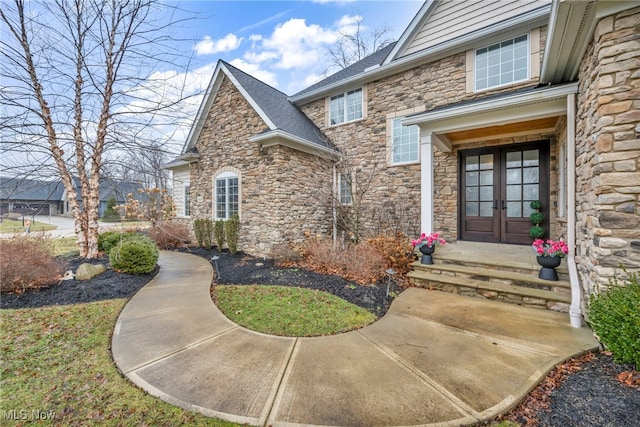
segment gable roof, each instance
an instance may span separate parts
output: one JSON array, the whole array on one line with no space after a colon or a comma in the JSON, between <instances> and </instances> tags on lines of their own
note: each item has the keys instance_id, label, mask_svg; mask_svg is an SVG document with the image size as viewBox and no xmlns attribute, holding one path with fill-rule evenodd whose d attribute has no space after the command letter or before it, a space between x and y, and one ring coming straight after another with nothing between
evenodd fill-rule
<instances>
[{"instance_id":1,"label":"gable roof","mask_svg":"<svg viewBox=\"0 0 640 427\"><path fill-rule=\"evenodd\" d=\"M224 75L228 78L266 124L264 132L254 136L250 140L257 141L275 137L289 141L291 146L298 145L304 146L308 150L316 149L322 151L335 151L333 145L329 143L320 130L299 108L290 102L287 95L244 72L224 61L219 61L182 152L182 157L194 149L197 140L216 97Z\"/></svg>"},{"instance_id":2,"label":"gable roof","mask_svg":"<svg viewBox=\"0 0 640 427\"><path fill-rule=\"evenodd\" d=\"M17 178L3 178L0 178L0 199L5 200L18 200L49 201L61 201L64 193L64 187L61 181L45 181Z\"/></svg>"}]
</instances>

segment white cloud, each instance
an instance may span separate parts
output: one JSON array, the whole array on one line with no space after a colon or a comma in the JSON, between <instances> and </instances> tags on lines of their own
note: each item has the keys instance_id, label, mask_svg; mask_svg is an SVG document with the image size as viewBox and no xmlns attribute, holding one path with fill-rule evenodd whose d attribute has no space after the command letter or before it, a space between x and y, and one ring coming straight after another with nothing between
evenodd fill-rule
<instances>
[{"instance_id":1,"label":"white cloud","mask_svg":"<svg viewBox=\"0 0 640 427\"><path fill-rule=\"evenodd\" d=\"M244 38L238 38L234 33L230 33L218 40L214 40L206 34L203 39L197 43L194 47L197 55L209 55L221 52L226 52L234 50L238 48Z\"/></svg>"},{"instance_id":2,"label":"white cloud","mask_svg":"<svg viewBox=\"0 0 640 427\"><path fill-rule=\"evenodd\" d=\"M278 86L277 78L275 74L271 72L261 68L259 64L250 63L245 61L241 59L235 59L231 61L230 60L230 64L250 75L260 80L265 83L274 87Z\"/></svg>"},{"instance_id":3,"label":"white cloud","mask_svg":"<svg viewBox=\"0 0 640 427\"><path fill-rule=\"evenodd\" d=\"M358 28L358 23L361 23L363 21L363 17L359 15L345 15L334 24L338 27L338 32L350 35L355 34ZM359 30L364 31L367 27L361 24Z\"/></svg>"}]
</instances>

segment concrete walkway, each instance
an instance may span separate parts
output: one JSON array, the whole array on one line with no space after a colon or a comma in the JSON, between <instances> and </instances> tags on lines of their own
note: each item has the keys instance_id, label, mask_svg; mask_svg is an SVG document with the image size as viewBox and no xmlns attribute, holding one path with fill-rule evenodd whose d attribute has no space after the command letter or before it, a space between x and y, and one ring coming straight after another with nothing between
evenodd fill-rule
<instances>
[{"instance_id":1,"label":"concrete walkway","mask_svg":"<svg viewBox=\"0 0 640 427\"><path fill-rule=\"evenodd\" d=\"M159 275L131 299L120 315L115 328L112 345L113 356L118 367L129 379L149 393L177 406L227 420L255 425L291 426L302 425L351 426L465 425L490 418L512 407L540 381L552 367L567 358L598 346L589 329L570 328L568 315L435 291L411 288L399 295L384 318L360 330L334 336L311 338L276 337L249 331L228 320L212 302L208 292L214 271L207 260L183 253L161 252Z\"/></svg>"}]
</instances>

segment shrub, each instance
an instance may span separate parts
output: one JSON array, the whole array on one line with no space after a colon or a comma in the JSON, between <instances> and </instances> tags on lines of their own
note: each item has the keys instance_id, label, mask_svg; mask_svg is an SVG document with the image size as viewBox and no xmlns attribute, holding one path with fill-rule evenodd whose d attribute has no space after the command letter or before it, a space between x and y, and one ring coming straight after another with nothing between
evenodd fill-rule
<instances>
[{"instance_id":1,"label":"shrub","mask_svg":"<svg viewBox=\"0 0 640 427\"><path fill-rule=\"evenodd\" d=\"M187 245L190 241L190 233L188 227L182 223L170 221L164 221L157 224L149 230L149 238L155 242L160 249L171 249Z\"/></svg>"},{"instance_id":2,"label":"shrub","mask_svg":"<svg viewBox=\"0 0 640 427\"><path fill-rule=\"evenodd\" d=\"M407 238L404 234L399 232L393 236L381 235L368 240L367 243L373 249L380 253L384 261L384 269L392 269L397 273L404 276L410 269L410 265L415 259L412 246Z\"/></svg>"},{"instance_id":3,"label":"shrub","mask_svg":"<svg viewBox=\"0 0 640 427\"><path fill-rule=\"evenodd\" d=\"M531 223L535 225L539 225L543 223L544 221L544 214L541 212L534 212L532 213L531 213L529 218L530 218Z\"/></svg>"},{"instance_id":4,"label":"shrub","mask_svg":"<svg viewBox=\"0 0 640 427\"><path fill-rule=\"evenodd\" d=\"M43 237L29 237L17 236L10 239L0 239L0 246L0 292L23 292L29 288L36 288L53 282L60 278L61 267L56 263L51 251L50 241Z\"/></svg>"},{"instance_id":5,"label":"shrub","mask_svg":"<svg viewBox=\"0 0 640 427\"><path fill-rule=\"evenodd\" d=\"M540 239L545 235L545 231L543 227L539 226L532 226L529 230L529 234L532 238L536 239Z\"/></svg>"},{"instance_id":6,"label":"shrub","mask_svg":"<svg viewBox=\"0 0 640 427\"><path fill-rule=\"evenodd\" d=\"M154 270L158 259L159 252L155 243L150 239L142 236L123 240L112 248L109 253L109 260L112 267L115 270L130 274L147 274Z\"/></svg>"},{"instance_id":7,"label":"shrub","mask_svg":"<svg viewBox=\"0 0 640 427\"><path fill-rule=\"evenodd\" d=\"M591 295L588 310L589 323L603 345L613 353L613 359L620 363L635 364L636 368L640 368L640 285L638 273L628 273L626 280L621 285L617 279L611 280L611 287L604 292Z\"/></svg>"},{"instance_id":8,"label":"shrub","mask_svg":"<svg viewBox=\"0 0 640 427\"><path fill-rule=\"evenodd\" d=\"M125 232L113 231L106 231L108 232L101 233L98 237L98 250L109 253L112 248L118 243L122 241L130 238L134 238L140 236L140 234L136 232L129 231Z\"/></svg>"},{"instance_id":9,"label":"shrub","mask_svg":"<svg viewBox=\"0 0 640 427\"><path fill-rule=\"evenodd\" d=\"M213 233L213 221L210 219L196 219L194 222L194 232L199 246L209 249L211 248Z\"/></svg>"},{"instance_id":10,"label":"shrub","mask_svg":"<svg viewBox=\"0 0 640 427\"><path fill-rule=\"evenodd\" d=\"M227 220L224 226L227 245L231 254L235 254L238 248L239 228L239 219L237 215L233 215L229 220Z\"/></svg>"},{"instance_id":11,"label":"shrub","mask_svg":"<svg viewBox=\"0 0 640 427\"><path fill-rule=\"evenodd\" d=\"M118 210L116 196L112 196L108 199L106 209L102 218L103 222L118 222L122 219Z\"/></svg>"},{"instance_id":12,"label":"shrub","mask_svg":"<svg viewBox=\"0 0 640 427\"><path fill-rule=\"evenodd\" d=\"M306 267L323 273L334 274L361 284L375 283L385 276L385 263L382 256L367 243L361 243L354 245L336 246L329 240L318 238L313 238L306 241L303 247L304 260L302 264Z\"/></svg>"},{"instance_id":13,"label":"shrub","mask_svg":"<svg viewBox=\"0 0 640 427\"><path fill-rule=\"evenodd\" d=\"M221 252L225 243L225 236L224 221L220 220L219 220L215 222L214 227L214 236L219 253L220 252Z\"/></svg>"}]
</instances>

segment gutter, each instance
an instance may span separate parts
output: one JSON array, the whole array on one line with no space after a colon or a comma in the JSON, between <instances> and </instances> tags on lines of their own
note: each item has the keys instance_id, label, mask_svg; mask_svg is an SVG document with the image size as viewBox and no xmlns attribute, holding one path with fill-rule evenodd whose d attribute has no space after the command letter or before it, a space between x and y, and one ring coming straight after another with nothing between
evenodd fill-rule
<instances>
[{"instance_id":1,"label":"gutter","mask_svg":"<svg viewBox=\"0 0 640 427\"><path fill-rule=\"evenodd\" d=\"M577 268L575 260L576 238L576 159L575 135L576 107L576 95L572 93L567 95L567 194L567 240L569 243L569 251L567 259L571 289L571 303L569 313L571 326L575 328L581 328L583 325L583 320L581 306L582 295Z\"/></svg>"},{"instance_id":2,"label":"gutter","mask_svg":"<svg viewBox=\"0 0 640 427\"><path fill-rule=\"evenodd\" d=\"M320 152L333 156L339 156L339 153L335 150L329 147L325 147L320 145L298 137L282 130L276 129L277 130L268 131L249 138L250 142L262 143L263 148L274 145L284 145L297 150L313 154Z\"/></svg>"}]
</instances>

